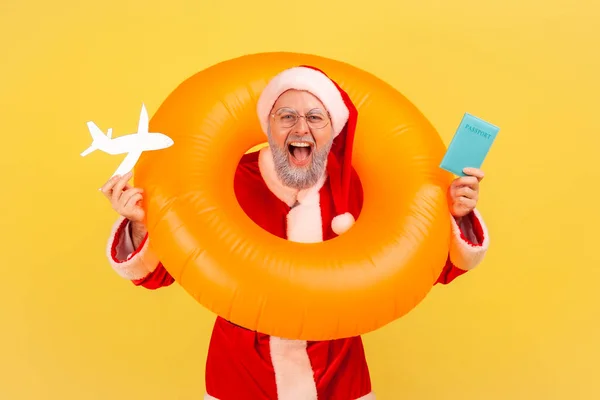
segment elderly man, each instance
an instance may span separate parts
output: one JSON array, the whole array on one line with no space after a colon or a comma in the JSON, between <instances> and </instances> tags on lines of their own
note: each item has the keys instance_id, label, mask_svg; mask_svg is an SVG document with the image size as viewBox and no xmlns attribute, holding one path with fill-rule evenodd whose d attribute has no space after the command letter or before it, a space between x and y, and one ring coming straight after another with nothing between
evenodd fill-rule
<instances>
[{"instance_id":1,"label":"elderly man","mask_svg":"<svg viewBox=\"0 0 600 400\"><path fill-rule=\"evenodd\" d=\"M274 235L298 242L318 242L331 239L349 229L359 213L362 205L362 191L356 175L349 162L357 116L356 109L345 92L322 72L315 68L303 66L285 70L271 80L262 93L257 108L261 126L268 138L269 146L243 157L236 172L234 186L239 203L253 221ZM211 339L206 366L206 399L233 400L339 400L374 399L361 336L326 341L312 342L275 337L249 330L217 317ZM109 241L108 254L111 265L119 275L142 287L154 289L171 285L174 281L158 259L150 254L148 234L144 225L144 212L138 203L142 198L142 190L127 186L131 173L121 177L113 177L101 189L120 216L114 227ZM476 209L481 171L473 169L466 171L468 176L455 179L448 191L449 212L453 215L453 241L446 264L437 283L446 284L477 265L485 254L489 241L483 220Z\"/></svg>"}]
</instances>

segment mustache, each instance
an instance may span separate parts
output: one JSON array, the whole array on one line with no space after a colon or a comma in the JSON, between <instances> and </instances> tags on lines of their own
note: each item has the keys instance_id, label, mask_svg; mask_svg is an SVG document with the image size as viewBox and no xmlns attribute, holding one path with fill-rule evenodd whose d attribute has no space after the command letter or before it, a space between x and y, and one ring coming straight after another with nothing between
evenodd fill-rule
<instances>
[{"instance_id":1,"label":"mustache","mask_svg":"<svg viewBox=\"0 0 600 400\"><path fill-rule=\"evenodd\" d=\"M308 135L303 135L301 136L293 134L290 134L286 139L285 144L286 146L290 143L295 141L300 142L304 142L309 143L316 146L316 142L312 136Z\"/></svg>"}]
</instances>

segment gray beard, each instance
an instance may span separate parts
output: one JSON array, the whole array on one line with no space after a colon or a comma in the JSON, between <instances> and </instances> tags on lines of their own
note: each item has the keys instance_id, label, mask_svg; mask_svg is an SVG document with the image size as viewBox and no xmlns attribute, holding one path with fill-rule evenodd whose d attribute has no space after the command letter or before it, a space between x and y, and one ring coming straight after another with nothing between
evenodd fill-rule
<instances>
[{"instance_id":1,"label":"gray beard","mask_svg":"<svg viewBox=\"0 0 600 400\"><path fill-rule=\"evenodd\" d=\"M329 141L324 147L318 149L314 147L311 154L312 158L311 162L308 166L301 168L290 165L288 159L289 152L287 146L290 141L299 140L303 140L300 138L295 138L291 136L286 140L283 148L279 147L272 139L270 132L268 134L268 140L272 153L276 172L279 178L285 186L301 190L309 188L315 185L324 174L328 155L334 140Z\"/></svg>"}]
</instances>

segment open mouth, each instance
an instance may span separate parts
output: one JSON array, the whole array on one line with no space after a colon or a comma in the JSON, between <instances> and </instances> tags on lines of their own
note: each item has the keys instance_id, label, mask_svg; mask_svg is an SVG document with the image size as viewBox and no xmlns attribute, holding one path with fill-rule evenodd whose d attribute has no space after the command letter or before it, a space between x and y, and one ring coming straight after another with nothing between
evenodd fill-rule
<instances>
[{"instance_id":1,"label":"open mouth","mask_svg":"<svg viewBox=\"0 0 600 400\"><path fill-rule=\"evenodd\" d=\"M306 165L310 161L310 157L312 153L313 147L311 143L307 142L301 142L295 141L288 144L288 150L291 156L291 159L293 163L299 166Z\"/></svg>"}]
</instances>

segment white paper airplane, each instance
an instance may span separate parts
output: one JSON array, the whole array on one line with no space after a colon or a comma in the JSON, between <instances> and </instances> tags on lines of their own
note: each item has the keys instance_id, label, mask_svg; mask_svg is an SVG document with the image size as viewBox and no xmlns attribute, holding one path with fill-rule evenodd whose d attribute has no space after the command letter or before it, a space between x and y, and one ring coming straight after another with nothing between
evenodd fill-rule
<instances>
[{"instance_id":1,"label":"white paper airplane","mask_svg":"<svg viewBox=\"0 0 600 400\"><path fill-rule=\"evenodd\" d=\"M112 176L119 175L124 175L132 170L144 151L149 151L165 149L173 145L174 141L166 135L161 133L152 133L148 132L149 126L148 114L144 104L142 106L137 133L127 135L112 139L112 128L108 128L106 136L95 123L91 121L87 122L88 129L93 139L92 145L80 154L84 157L96 150L100 150L108 154L114 155L127 153L127 155Z\"/></svg>"}]
</instances>

